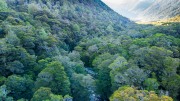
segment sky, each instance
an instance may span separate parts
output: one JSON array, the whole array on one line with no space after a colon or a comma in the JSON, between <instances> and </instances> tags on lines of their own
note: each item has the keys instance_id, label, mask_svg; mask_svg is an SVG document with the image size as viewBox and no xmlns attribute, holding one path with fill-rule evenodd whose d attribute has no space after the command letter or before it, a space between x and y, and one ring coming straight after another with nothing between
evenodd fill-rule
<instances>
[{"instance_id":1,"label":"sky","mask_svg":"<svg viewBox=\"0 0 180 101\"><path fill-rule=\"evenodd\" d=\"M139 0L101 0L104 2L113 7L123 5L123 6L128 5L130 5L138 1L141 1Z\"/></svg>"},{"instance_id":2,"label":"sky","mask_svg":"<svg viewBox=\"0 0 180 101\"><path fill-rule=\"evenodd\" d=\"M108 5L108 6L121 15L122 15L131 19L137 15L132 12L131 11L131 10L136 4L137 3L141 1L149 1L147 0L101 0Z\"/></svg>"}]
</instances>

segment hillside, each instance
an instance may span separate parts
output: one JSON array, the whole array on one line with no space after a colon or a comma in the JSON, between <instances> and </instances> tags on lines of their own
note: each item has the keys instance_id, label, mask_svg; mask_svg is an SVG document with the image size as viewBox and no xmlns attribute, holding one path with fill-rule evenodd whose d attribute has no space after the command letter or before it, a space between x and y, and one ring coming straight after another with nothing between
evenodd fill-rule
<instances>
[{"instance_id":1,"label":"hillside","mask_svg":"<svg viewBox=\"0 0 180 101\"><path fill-rule=\"evenodd\" d=\"M180 54L179 50L180 42L180 22L159 26L137 24L120 15L115 12L100 0L0 0L0 101L110 101L127 101L136 100L159 101L169 101L178 100L180 97L180 60L179 58Z\"/></svg>"},{"instance_id":2,"label":"hillside","mask_svg":"<svg viewBox=\"0 0 180 101\"><path fill-rule=\"evenodd\" d=\"M156 0L142 0L137 2L136 2L132 8L131 7L131 11L133 11L135 13L143 12L144 11L152 5Z\"/></svg>"},{"instance_id":3,"label":"hillside","mask_svg":"<svg viewBox=\"0 0 180 101\"><path fill-rule=\"evenodd\" d=\"M165 0L167 1L161 0L153 0L155 1L151 0L153 1L142 1L136 4L136 6L131 10L134 12L138 15L137 18L141 20L145 19L147 21L155 21L157 20L170 18L175 16L180 15L180 9L179 4L180 6L180 1L178 0Z\"/></svg>"},{"instance_id":4,"label":"hillside","mask_svg":"<svg viewBox=\"0 0 180 101\"><path fill-rule=\"evenodd\" d=\"M115 31L119 31L119 29L123 30L130 21L128 19L118 15L118 14L113 11L107 6L102 2L99 0L94 0L86 1L78 0L70 1L72 0L65 1L63 0L59 1L55 1L51 0L48 4L46 1L39 1L37 2L34 0L29 1L29 2L21 0L21 2L17 0L13 1L9 0L11 1L7 1L8 7L12 9L21 13L23 15L19 14L19 16L20 16L24 15L33 17L33 20L37 20L40 22L45 22L52 25L52 24L54 25L49 27L51 27L51 32L53 27L55 28L59 27L59 26L64 28L65 27L71 28L74 26L74 27L78 27L79 31L81 31L81 33L82 37L85 33L85 35L91 33L91 37L95 35L95 36L99 35L97 33L107 32L103 30L107 30L108 26L113 26L115 29ZM73 31L69 31L71 32L64 32L64 34L68 33L72 34L68 34L73 36L69 37L72 38L71 41L74 41L75 37L81 37L78 35L73 35L76 33L72 33ZM50 33L54 34L60 31L62 29L56 29L56 32L52 32ZM70 42L70 39L68 38L67 42L72 44L75 42ZM101 26L98 30L95 26L97 25ZM75 26L77 22L80 25L76 26ZM83 31L84 30L88 31L87 32L87 33ZM13 10L12 13L8 13L10 14L14 13L13 12ZM62 36L64 37L68 37L68 36ZM102 22L102 21L106 21L107 22ZM61 22L61 24L57 23Z\"/></svg>"}]
</instances>

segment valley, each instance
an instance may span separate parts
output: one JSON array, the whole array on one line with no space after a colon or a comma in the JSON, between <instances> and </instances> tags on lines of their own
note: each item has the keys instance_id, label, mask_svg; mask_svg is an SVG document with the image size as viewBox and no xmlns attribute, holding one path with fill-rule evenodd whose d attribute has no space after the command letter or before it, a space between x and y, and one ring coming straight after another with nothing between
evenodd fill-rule
<instances>
[{"instance_id":1,"label":"valley","mask_svg":"<svg viewBox=\"0 0 180 101\"><path fill-rule=\"evenodd\" d=\"M143 22L137 23L117 13L100 0L0 0L0 101L178 101L180 97L180 31L179 12L169 19L152 22Z\"/></svg>"}]
</instances>

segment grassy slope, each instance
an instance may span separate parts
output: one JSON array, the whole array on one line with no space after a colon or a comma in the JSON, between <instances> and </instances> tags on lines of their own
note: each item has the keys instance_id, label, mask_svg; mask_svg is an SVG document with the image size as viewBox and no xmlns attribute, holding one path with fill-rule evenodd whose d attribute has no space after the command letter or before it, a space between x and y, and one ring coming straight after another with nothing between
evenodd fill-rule
<instances>
[{"instance_id":1,"label":"grassy slope","mask_svg":"<svg viewBox=\"0 0 180 101\"><path fill-rule=\"evenodd\" d=\"M145 22L140 22L140 21L135 23L140 24L150 24L158 26L159 25L165 25L169 23L178 22L180 22L180 15L170 18L166 19L164 19L156 21L152 21L148 22L149 21Z\"/></svg>"}]
</instances>

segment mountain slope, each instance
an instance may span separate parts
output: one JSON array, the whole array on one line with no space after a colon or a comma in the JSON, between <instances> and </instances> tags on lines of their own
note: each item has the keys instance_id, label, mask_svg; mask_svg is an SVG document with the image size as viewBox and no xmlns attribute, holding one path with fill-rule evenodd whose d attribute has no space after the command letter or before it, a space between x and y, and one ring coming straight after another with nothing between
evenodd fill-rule
<instances>
[{"instance_id":1,"label":"mountain slope","mask_svg":"<svg viewBox=\"0 0 180 101\"><path fill-rule=\"evenodd\" d=\"M83 39L91 39L95 37L109 35L114 34L118 35L118 33L125 30L128 25L133 24L130 20L117 14L107 6L100 0L0 0L0 76L1 80L0 95L4 95L3 90L7 90L4 97L0 96L0 100L11 100L9 101L17 100L22 98L34 101L43 100L51 100L56 98L59 101L68 99L78 101L88 101L94 90L94 85L95 81L91 75L89 75L85 72L84 63L82 62L80 54L76 51L74 51L74 47ZM71 95L72 97L67 96Z\"/></svg>"},{"instance_id":2,"label":"mountain slope","mask_svg":"<svg viewBox=\"0 0 180 101\"><path fill-rule=\"evenodd\" d=\"M77 23L78 23L78 27L80 28L81 35L86 34L90 35L91 32L91 37L96 36L98 36L98 33L102 33L102 32L107 34L105 30L106 30L108 26L112 26L115 31L118 32L119 30L123 30L127 25L131 23L128 19L118 15L118 14L113 11L100 0L62 0L58 1L54 0L51 0L48 2L45 0L40 1L32 0L31 1L27 0L7 0L8 7L18 12L29 13L27 14L33 15L33 19L35 20L39 20L41 22L52 23L50 27L53 32L52 34L56 34L63 31L60 30L62 29L56 29L56 32L54 32L53 27L66 27L62 24L57 24L47 20L54 19L56 19L57 22L64 23L68 29L69 28L70 28ZM71 41L78 38L77 32L75 36L74 34L71 38L73 38ZM70 41L69 37L66 41L71 44L73 44L76 42L70 42ZM76 33L71 33L74 31L68 32L69 33L75 34ZM98 28L95 26L99 26ZM106 21L104 22L101 21Z\"/></svg>"},{"instance_id":3,"label":"mountain slope","mask_svg":"<svg viewBox=\"0 0 180 101\"><path fill-rule=\"evenodd\" d=\"M153 21L161 19L170 18L175 16L180 15L180 9L179 4L180 6L180 1L178 0L165 0L167 1L161 0L157 0L153 1L149 1L149 4L148 1L144 1L146 3L148 3L147 6L143 7L140 5L144 5L143 1L141 2L140 2L133 8L133 12L134 10L138 16L137 17L138 19L142 19L143 21L143 19L149 21Z\"/></svg>"},{"instance_id":4,"label":"mountain slope","mask_svg":"<svg viewBox=\"0 0 180 101\"><path fill-rule=\"evenodd\" d=\"M130 9L132 10L129 10L135 12L133 13L143 12L145 10L155 2L155 0L141 0L143 1L139 1L136 3L135 4L133 7L133 8Z\"/></svg>"}]
</instances>

